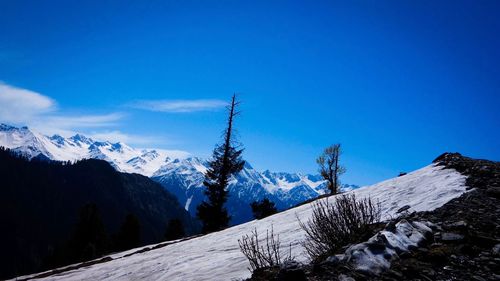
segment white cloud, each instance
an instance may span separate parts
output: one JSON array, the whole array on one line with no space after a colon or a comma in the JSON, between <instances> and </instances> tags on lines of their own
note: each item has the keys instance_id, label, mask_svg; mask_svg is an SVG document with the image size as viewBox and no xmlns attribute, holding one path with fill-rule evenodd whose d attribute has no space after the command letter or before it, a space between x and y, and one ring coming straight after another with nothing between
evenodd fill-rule
<instances>
[{"instance_id":1,"label":"white cloud","mask_svg":"<svg viewBox=\"0 0 500 281\"><path fill-rule=\"evenodd\" d=\"M56 105L55 101L48 97L33 91L19 88L0 82L0 121L16 123L26 122L26 120L32 120L41 115L56 110Z\"/></svg>"},{"instance_id":2,"label":"white cloud","mask_svg":"<svg viewBox=\"0 0 500 281\"><path fill-rule=\"evenodd\" d=\"M39 116L35 119L25 121L24 124L46 134L57 134L68 137L76 133L89 128L103 128L118 125L118 121L122 119L124 115L120 113L110 113L112 114L96 115L57 115Z\"/></svg>"},{"instance_id":3,"label":"white cloud","mask_svg":"<svg viewBox=\"0 0 500 281\"><path fill-rule=\"evenodd\" d=\"M68 135L73 133L79 129L105 127L115 126L125 115L121 113L113 113L97 115L91 115L63 114L57 111L56 103L52 98L30 90L20 88L4 83L0 81L0 122L31 126L41 132L48 134L55 134Z\"/></svg>"},{"instance_id":4,"label":"white cloud","mask_svg":"<svg viewBox=\"0 0 500 281\"><path fill-rule=\"evenodd\" d=\"M117 121L121 120L125 115L121 113L109 113L111 114L97 115L83 115L65 116L61 115L53 116L47 116L43 122L55 127L62 128L83 128L102 127L106 127L116 125Z\"/></svg>"},{"instance_id":5,"label":"white cloud","mask_svg":"<svg viewBox=\"0 0 500 281\"><path fill-rule=\"evenodd\" d=\"M147 136L128 134L122 132L117 130L111 131L95 132L90 134L90 138L97 140L103 140L113 142L120 142L128 144L143 145L148 145L161 143L165 143L166 140L164 138L152 136Z\"/></svg>"},{"instance_id":6,"label":"white cloud","mask_svg":"<svg viewBox=\"0 0 500 281\"><path fill-rule=\"evenodd\" d=\"M202 99L198 100L142 100L131 103L130 106L139 109L162 112L177 113L182 113L204 111L216 110L227 106L227 102L222 100L208 99Z\"/></svg>"},{"instance_id":7,"label":"white cloud","mask_svg":"<svg viewBox=\"0 0 500 281\"><path fill-rule=\"evenodd\" d=\"M48 135L57 134L68 137L77 133L81 132L92 138L99 140L139 145L170 144L177 144L169 137L146 136L130 134L117 130L116 129L126 115L120 112L115 112L104 114L86 114L64 113L58 110L56 102L51 98L36 92L6 84L0 81L0 123L10 123L16 125L26 125L35 130ZM154 107L154 110L163 111L167 109L171 111L181 112L212 109L226 105L223 102L214 100L202 100L197 101L178 101L169 105L163 103ZM154 103L154 101L144 101L142 105L145 106L150 102Z\"/></svg>"}]
</instances>

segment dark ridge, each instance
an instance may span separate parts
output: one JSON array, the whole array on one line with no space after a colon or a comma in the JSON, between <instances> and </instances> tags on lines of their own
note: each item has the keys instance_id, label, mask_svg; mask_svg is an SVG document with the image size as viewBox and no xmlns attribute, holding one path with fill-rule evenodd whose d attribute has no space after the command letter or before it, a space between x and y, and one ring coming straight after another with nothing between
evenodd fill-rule
<instances>
[{"instance_id":1,"label":"dark ridge","mask_svg":"<svg viewBox=\"0 0 500 281\"><path fill-rule=\"evenodd\" d=\"M466 184L469 188L489 189L500 188L500 162L480 159L475 159L463 156L459 153L444 153L435 159L433 162L458 171L462 174L468 176Z\"/></svg>"},{"instance_id":2,"label":"dark ridge","mask_svg":"<svg viewBox=\"0 0 500 281\"><path fill-rule=\"evenodd\" d=\"M30 161L0 147L0 224L2 228L0 239L4 244L0 253L0 279L23 275L78 262L85 261L80 258L69 258L69 241L74 237L83 206L95 205L103 225L106 238L103 248L88 257L94 259L101 255L116 250L114 240L127 216L131 214L138 219L140 227L140 242L137 246L161 242L164 236L167 223L172 219L182 220L187 235L197 233L199 226L178 202L176 198L157 183L142 175L117 172L107 161L92 159L84 160L74 163L37 160Z\"/></svg>"}]
</instances>

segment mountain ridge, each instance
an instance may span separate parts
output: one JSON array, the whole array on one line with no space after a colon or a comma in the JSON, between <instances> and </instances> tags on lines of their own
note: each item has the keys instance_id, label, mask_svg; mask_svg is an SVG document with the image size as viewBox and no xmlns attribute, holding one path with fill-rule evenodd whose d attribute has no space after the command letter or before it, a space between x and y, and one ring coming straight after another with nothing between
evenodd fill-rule
<instances>
[{"instance_id":1,"label":"mountain ridge","mask_svg":"<svg viewBox=\"0 0 500 281\"><path fill-rule=\"evenodd\" d=\"M76 134L68 138L58 135L48 136L32 131L27 127L16 127L1 123L0 128L0 145L10 149L29 158L33 158L42 155L52 160L67 161L73 161L89 158L108 161L117 171L141 174L149 177L158 182L166 189L175 195L179 201L192 215L196 215L196 206L205 199L203 181L205 173L208 167L208 161L179 150L145 149L135 149L121 142L97 141L82 134ZM298 173L274 172L267 170L260 172L253 168L247 161L244 169L230 180L228 187L229 191L228 210L233 214L232 225L247 221L253 218L249 205L251 202L268 198L275 203L278 209L282 210L316 197L325 193L325 181L318 175L314 175ZM358 187L354 185L342 185L344 192Z\"/></svg>"}]
</instances>

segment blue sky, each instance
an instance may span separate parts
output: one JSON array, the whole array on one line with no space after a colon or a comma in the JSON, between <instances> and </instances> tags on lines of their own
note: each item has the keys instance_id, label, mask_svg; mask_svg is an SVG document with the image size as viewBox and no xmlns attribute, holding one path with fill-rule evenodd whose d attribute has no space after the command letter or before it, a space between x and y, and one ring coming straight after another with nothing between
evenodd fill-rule
<instances>
[{"instance_id":1,"label":"blue sky","mask_svg":"<svg viewBox=\"0 0 500 281\"><path fill-rule=\"evenodd\" d=\"M236 124L240 139L246 149L244 156L257 168L281 171L316 172L315 159L325 146L339 141L344 147L343 159L348 171L343 178L347 183L368 184L426 165L443 151L458 151L468 156L500 160L499 136L500 112L500 1L206 1L46 1L14 1L2 0L0 7L0 99L4 104L0 109L0 121L15 124L27 124L46 132L71 133L77 131L114 140L122 140L135 146L181 149L207 158L223 130L225 113L219 106L235 92L240 93L242 114Z\"/></svg>"}]
</instances>

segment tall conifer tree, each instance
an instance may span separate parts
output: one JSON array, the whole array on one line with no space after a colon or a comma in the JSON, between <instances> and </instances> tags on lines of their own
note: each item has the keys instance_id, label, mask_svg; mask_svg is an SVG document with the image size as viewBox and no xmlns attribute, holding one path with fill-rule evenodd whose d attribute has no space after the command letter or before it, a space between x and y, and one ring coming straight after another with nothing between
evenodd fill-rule
<instances>
[{"instance_id":1,"label":"tall conifer tree","mask_svg":"<svg viewBox=\"0 0 500 281\"><path fill-rule=\"evenodd\" d=\"M224 132L223 143L216 146L213 152L212 160L209 163L209 167L205 175L204 186L207 188L205 192L207 196L207 200L202 202L197 209L197 216L202 221L203 227L203 232L207 233L220 230L228 226L230 217L224 205L226 203L228 195L227 187L230 177L242 170L245 162L242 160L241 155L243 151L234 139L233 124L234 118L240 113L236 110L239 104L236 100L236 95L233 95L231 102L228 108L228 116L227 127Z\"/></svg>"}]
</instances>

